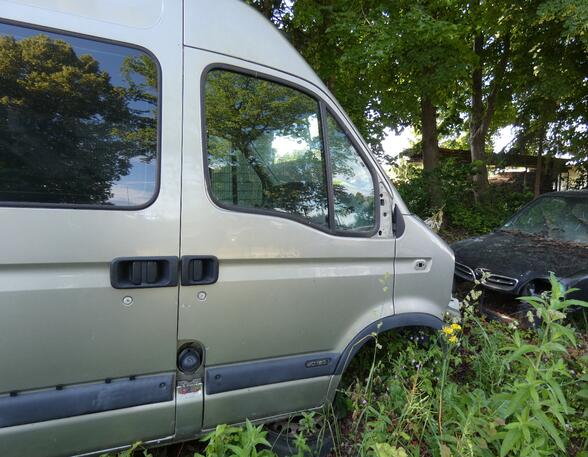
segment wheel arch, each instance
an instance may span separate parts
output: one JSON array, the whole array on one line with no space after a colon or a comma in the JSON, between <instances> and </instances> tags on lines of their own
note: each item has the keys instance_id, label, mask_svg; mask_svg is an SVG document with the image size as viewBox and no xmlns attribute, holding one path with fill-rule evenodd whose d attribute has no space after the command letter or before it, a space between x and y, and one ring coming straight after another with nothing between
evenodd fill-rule
<instances>
[{"instance_id":1,"label":"wheel arch","mask_svg":"<svg viewBox=\"0 0 588 457\"><path fill-rule=\"evenodd\" d=\"M435 330L439 330L443 327L443 322L439 317L432 314L419 312L410 312L383 317L370 324L357 334L346 347L339 358L333 375L342 375L352 359L362 347L376 335L384 333L388 331L411 327L427 327Z\"/></svg>"},{"instance_id":2,"label":"wheel arch","mask_svg":"<svg viewBox=\"0 0 588 457\"><path fill-rule=\"evenodd\" d=\"M443 325L442 319L435 315L421 312L408 312L384 317L377 320L368 325L353 338L343 351L337 362L329 386L325 406L333 401L340 381L343 374L356 354L368 341L372 340L375 336L389 331L413 327L425 327L440 331Z\"/></svg>"}]
</instances>

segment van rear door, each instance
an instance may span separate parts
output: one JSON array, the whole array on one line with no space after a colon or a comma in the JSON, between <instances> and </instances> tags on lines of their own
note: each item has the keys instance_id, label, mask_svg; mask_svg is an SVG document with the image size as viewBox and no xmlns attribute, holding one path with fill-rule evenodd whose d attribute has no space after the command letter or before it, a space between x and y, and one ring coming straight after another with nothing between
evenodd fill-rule
<instances>
[{"instance_id":1,"label":"van rear door","mask_svg":"<svg viewBox=\"0 0 588 457\"><path fill-rule=\"evenodd\" d=\"M173 436L175 417L175 368L177 325L181 147L181 85L173 82L181 72L181 55L172 41L174 34L154 33L81 17L11 4L1 10L11 21L0 19L0 292L0 452L1 456L70 455ZM181 5L170 5L163 18L156 18L159 27L174 31L181 19ZM13 22L34 17L38 26ZM66 30L88 33L82 37ZM141 45L120 43L124 39ZM148 11L154 2L144 5Z\"/></svg>"}]
</instances>

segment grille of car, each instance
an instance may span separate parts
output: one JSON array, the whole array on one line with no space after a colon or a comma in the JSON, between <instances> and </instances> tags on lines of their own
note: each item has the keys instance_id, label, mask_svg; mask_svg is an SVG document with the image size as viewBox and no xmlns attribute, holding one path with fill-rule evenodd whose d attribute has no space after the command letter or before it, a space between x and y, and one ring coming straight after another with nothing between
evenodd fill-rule
<instances>
[{"instance_id":1,"label":"grille of car","mask_svg":"<svg viewBox=\"0 0 588 457\"><path fill-rule=\"evenodd\" d=\"M517 285L518 281L517 279L495 274L490 274L484 279L484 283L489 286L494 286L503 289L512 289Z\"/></svg>"},{"instance_id":2,"label":"grille of car","mask_svg":"<svg viewBox=\"0 0 588 457\"><path fill-rule=\"evenodd\" d=\"M474 272L471 268L466 265L457 262L455 263L455 267L456 273L460 276L469 280L473 281L475 280L475 276Z\"/></svg>"},{"instance_id":3,"label":"grille of car","mask_svg":"<svg viewBox=\"0 0 588 457\"><path fill-rule=\"evenodd\" d=\"M475 270L464 264L456 262L455 265L455 273L459 276L467 280L473 281L477 279L483 282L486 287L504 290L511 290L518 284L518 280L514 278L492 273L486 269L482 268L476 268Z\"/></svg>"}]
</instances>

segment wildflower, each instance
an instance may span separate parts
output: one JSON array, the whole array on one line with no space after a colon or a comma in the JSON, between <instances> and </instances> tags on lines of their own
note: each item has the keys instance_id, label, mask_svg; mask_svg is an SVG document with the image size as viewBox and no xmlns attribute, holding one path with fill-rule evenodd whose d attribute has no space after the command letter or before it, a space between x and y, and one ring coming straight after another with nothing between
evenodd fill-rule
<instances>
[{"instance_id":1,"label":"wildflower","mask_svg":"<svg viewBox=\"0 0 588 457\"><path fill-rule=\"evenodd\" d=\"M454 329L450 326L444 326L442 329L442 331L445 335L449 337L449 336L453 335L454 331Z\"/></svg>"},{"instance_id":2,"label":"wildflower","mask_svg":"<svg viewBox=\"0 0 588 457\"><path fill-rule=\"evenodd\" d=\"M530 323L534 323L534 317L532 311L529 310L527 313L527 318Z\"/></svg>"},{"instance_id":3,"label":"wildflower","mask_svg":"<svg viewBox=\"0 0 588 457\"><path fill-rule=\"evenodd\" d=\"M455 331L459 331L463 328L457 323L453 323L451 326L451 328Z\"/></svg>"},{"instance_id":4,"label":"wildflower","mask_svg":"<svg viewBox=\"0 0 588 457\"><path fill-rule=\"evenodd\" d=\"M449 343L454 344L455 344L459 341L458 340L457 336L453 335L451 335L448 339Z\"/></svg>"}]
</instances>

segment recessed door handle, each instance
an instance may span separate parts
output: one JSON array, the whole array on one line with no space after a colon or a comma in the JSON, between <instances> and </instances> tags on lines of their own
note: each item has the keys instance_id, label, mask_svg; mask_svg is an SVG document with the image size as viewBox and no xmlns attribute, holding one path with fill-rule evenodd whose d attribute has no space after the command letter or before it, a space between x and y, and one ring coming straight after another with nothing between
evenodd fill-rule
<instances>
[{"instance_id":1,"label":"recessed door handle","mask_svg":"<svg viewBox=\"0 0 588 457\"><path fill-rule=\"evenodd\" d=\"M218 281L219 267L218 259L214 256L183 256L181 259L181 283L183 286L212 284Z\"/></svg>"},{"instance_id":2,"label":"recessed door handle","mask_svg":"<svg viewBox=\"0 0 588 457\"><path fill-rule=\"evenodd\" d=\"M178 257L171 256L169 257L131 257L117 258L112 261L110 268L110 278L112 287L119 289L146 288L165 287L177 286L178 280Z\"/></svg>"}]
</instances>

